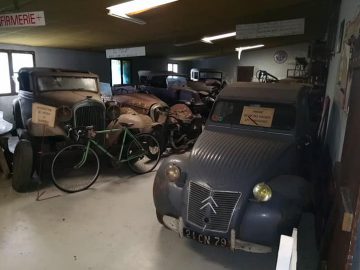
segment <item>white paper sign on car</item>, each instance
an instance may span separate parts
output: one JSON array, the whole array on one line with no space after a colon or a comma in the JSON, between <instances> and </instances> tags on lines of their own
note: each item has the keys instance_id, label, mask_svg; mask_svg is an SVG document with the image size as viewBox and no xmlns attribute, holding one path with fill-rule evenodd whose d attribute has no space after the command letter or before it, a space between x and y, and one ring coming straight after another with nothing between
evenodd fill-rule
<instances>
[{"instance_id":1,"label":"white paper sign on car","mask_svg":"<svg viewBox=\"0 0 360 270\"><path fill-rule=\"evenodd\" d=\"M32 106L32 122L36 124L41 124L50 127L54 127L55 125L56 109L57 111L56 107L49 106L38 103L33 103Z\"/></svg>"},{"instance_id":2,"label":"white paper sign on car","mask_svg":"<svg viewBox=\"0 0 360 270\"><path fill-rule=\"evenodd\" d=\"M269 128L272 126L275 110L274 108L255 107L245 106L244 107L240 122L241 125L254 126L265 127Z\"/></svg>"}]
</instances>

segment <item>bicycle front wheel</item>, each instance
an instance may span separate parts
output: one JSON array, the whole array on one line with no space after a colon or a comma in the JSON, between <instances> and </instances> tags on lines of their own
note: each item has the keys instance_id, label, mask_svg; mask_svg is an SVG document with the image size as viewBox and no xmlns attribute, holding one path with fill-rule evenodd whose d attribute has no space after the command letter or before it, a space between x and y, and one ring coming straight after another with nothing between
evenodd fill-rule
<instances>
[{"instance_id":1,"label":"bicycle front wheel","mask_svg":"<svg viewBox=\"0 0 360 270\"><path fill-rule=\"evenodd\" d=\"M52 163L51 170L53 183L56 187L65 192L72 193L79 192L87 189L94 184L98 177L100 169L100 162L98 156L93 149L89 148L87 152L87 146L81 145L71 145L64 148L57 153Z\"/></svg>"},{"instance_id":2,"label":"bicycle front wheel","mask_svg":"<svg viewBox=\"0 0 360 270\"><path fill-rule=\"evenodd\" d=\"M158 141L152 136L148 134L139 134L134 137L137 139L132 140L128 147L127 156L128 164L131 170L139 174L143 174L152 171L157 165L160 159L161 149Z\"/></svg>"}]
</instances>

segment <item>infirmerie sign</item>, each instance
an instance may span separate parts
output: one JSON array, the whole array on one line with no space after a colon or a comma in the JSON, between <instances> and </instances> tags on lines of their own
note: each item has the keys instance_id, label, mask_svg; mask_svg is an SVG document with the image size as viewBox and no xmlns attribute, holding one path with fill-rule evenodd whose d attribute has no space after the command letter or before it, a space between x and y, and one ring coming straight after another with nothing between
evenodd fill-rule
<instances>
[{"instance_id":1,"label":"infirmerie sign","mask_svg":"<svg viewBox=\"0 0 360 270\"><path fill-rule=\"evenodd\" d=\"M0 28L19 27L43 26L46 24L45 21L45 16L43 11L38 11L34 12L26 12L20 13L4 14L0 14Z\"/></svg>"}]
</instances>

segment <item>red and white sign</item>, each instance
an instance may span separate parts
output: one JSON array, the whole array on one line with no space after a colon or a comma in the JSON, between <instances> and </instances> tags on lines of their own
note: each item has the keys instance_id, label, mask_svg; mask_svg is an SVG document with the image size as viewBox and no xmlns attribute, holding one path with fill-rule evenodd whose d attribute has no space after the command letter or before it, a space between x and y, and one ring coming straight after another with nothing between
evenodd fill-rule
<instances>
[{"instance_id":1,"label":"red and white sign","mask_svg":"<svg viewBox=\"0 0 360 270\"><path fill-rule=\"evenodd\" d=\"M38 11L34 12L26 12L20 13L4 14L0 14L0 28L17 27L23 27L40 26L44 26L46 25L45 20L45 16L43 11Z\"/></svg>"}]
</instances>

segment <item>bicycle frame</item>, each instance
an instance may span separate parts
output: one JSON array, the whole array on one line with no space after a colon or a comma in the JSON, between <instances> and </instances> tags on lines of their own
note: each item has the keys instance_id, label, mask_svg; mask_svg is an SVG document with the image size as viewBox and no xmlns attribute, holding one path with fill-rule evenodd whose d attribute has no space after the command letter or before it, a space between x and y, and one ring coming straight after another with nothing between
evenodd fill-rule
<instances>
[{"instance_id":1,"label":"bicycle frame","mask_svg":"<svg viewBox=\"0 0 360 270\"><path fill-rule=\"evenodd\" d=\"M89 139L86 146L86 150L83 156L81 161L74 167L78 169L82 167L86 161L88 156L89 150L92 144L94 145L104 153L110 158L117 161L121 163L124 163L142 156L145 152L145 150L136 138L129 130L129 129L125 127L122 129L113 129L109 130L95 131L96 134L107 134L113 132L123 131L124 135L122 140L121 149L118 158L117 158L106 150L106 149L94 140L93 139ZM124 149L125 141L127 137L129 137L142 149L142 153L129 157L125 159L121 159Z\"/></svg>"}]
</instances>

